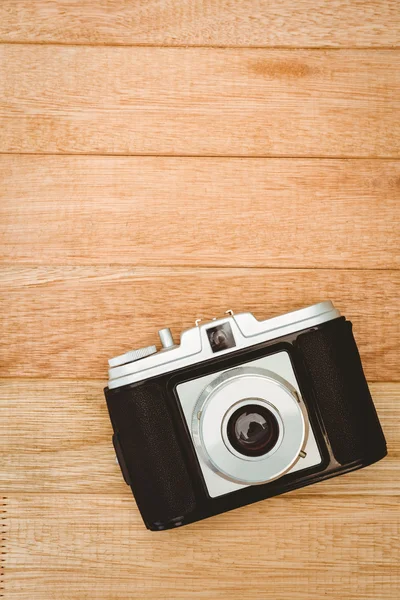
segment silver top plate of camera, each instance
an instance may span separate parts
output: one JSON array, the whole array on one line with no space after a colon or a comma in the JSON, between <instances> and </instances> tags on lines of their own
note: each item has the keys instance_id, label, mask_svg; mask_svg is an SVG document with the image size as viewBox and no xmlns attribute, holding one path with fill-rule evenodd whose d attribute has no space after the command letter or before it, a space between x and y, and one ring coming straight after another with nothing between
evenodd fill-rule
<instances>
[{"instance_id":1,"label":"silver top plate of camera","mask_svg":"<svg viewBox=\"0 0 400 600\"><path fill-rule=\"evenodd\" d=\"M179 345L175 344L169 329L163 329L159 333L163 348L158 352L155 346L130 351L109 360L109 378L108 387L112 389L140 381L220 356L311 327L316 326L339 317L340 313L329 300L311 306L262 321L257 320L252 313L233 314L231 310L222 318L206 323L196 322L196 327L183 331Z\"/></svg>"}]
</instances>

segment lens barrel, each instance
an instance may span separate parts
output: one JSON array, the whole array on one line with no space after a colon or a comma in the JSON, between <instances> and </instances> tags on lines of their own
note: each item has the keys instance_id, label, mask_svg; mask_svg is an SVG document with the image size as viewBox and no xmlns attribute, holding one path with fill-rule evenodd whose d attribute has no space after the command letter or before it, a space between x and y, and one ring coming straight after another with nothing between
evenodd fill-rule
<instances>
[{"instance_id":1,"label":"lens barrel","mask_svg":"<svg viewBox=\"0 0 400 600\"><path fill-rule=\"evenodd\" d=\"M273 413L266 407L259 404L247 404L237 409L231 416L227 425L227 435L230 443L235 450L245 456L261 456L271 451L278 441L279 435L279 424Z\"/></svg>"},{"instance_id":2,"label":"lens barrel","mask_svg":"<svg viewBox=\"0 0 400 600\"><path fill-rule=\"evenodd\" d=\"M198 398L192 414L192 434L195 445L207 465L217 474L233 482L248 485L260 484L277 478L289 470L299 457L299 454L306 442L306 423L298 393L290 383L275 373L259 367L241 367L231 369L220 374L205 387Z\"/></svg>"}]
</instances>

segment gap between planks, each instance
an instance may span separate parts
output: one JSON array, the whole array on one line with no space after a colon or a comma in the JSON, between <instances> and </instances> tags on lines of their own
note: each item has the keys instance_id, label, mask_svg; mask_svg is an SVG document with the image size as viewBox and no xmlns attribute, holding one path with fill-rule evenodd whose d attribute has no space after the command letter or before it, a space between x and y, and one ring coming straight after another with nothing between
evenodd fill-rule
<instances>
[{"instance_id":1,"label":"gap between planks","mask_svg":"<svg viewBox=\"0 0 400 600\"><path fill-rule=\"evenodd\" d=\"M22 41L0 40L0 46L4 45L21 46L37 46L72 47L117 48L160 48L190 50L190 49L229 50L281 50L294 52L303 50L308 51L365 51L371 52L378 51L395 51L400 49L400 45L394 44L387 46L370 45L362 46L355 45L339 46L316 46L300 45L296 46L284 45L271 45L267 46L257 45L248 45L214 44L210 45L202 44L193 44L127 43L112 43L108 42L100 43L74 42L75 43L44 41Z\"/></svg>"},{"instance_id":2,"label":"gap between planks","mask_svg":"<svg viewBox=\"0 0 400 600\"><path fill-rule=\"evenodd\" d=\"M251 265L245 266L220 265L215 263L196 265L186 265L170 263L160 266L151 266L144 264L137 264L135 263L129 272L132 276L137 271L154 271L154 275L161 275L163 270L171 269L171 271L180 270L205 271L212 269L225 270L244 270L273 271L278 269L284 271L336 271L345 272L362 271L395 272L400 271L400 267L364 267L312 266L307 267L299 266L284 266L280 267L272 266ZM21 269L41 269L45 268L52 269L70 269L72 265L66 264L44 265L36 261L30 262L14 262L0 261L0 270L5 269L7 270L16 268ZM98 262L91 267L120 269L120 268L130 268L126 263L114 262ZM89 268L91 265L83 264L76 264L73 268ZM27 284L30 285L42 285L41 284Z\"/></svg>"},{"instance_id":3,"label":"gap between planks","mask_svg":"<svg viewBox=\"0 0 400 600\"><path fill-rule=\"evenodd\" d=\"M88 157L109 158L113 157L118 158L151 158L155 159L159 158L176 159L208 159L237 160L241 161L246 160L258 160L262 161L275 160L327 161L374 161L395 161L400 160L400 156L384 156L378 155L374 156L332 155L309 155L311 156L286 154L278 155L268 154L264 155L238 154L182 154L128 153L120 153L116 152L108 153L99 153L87 151L83 152L53 152L20 151L16 152L0 150L0 156L26 157Z\"/></svg>"}]
</instances>

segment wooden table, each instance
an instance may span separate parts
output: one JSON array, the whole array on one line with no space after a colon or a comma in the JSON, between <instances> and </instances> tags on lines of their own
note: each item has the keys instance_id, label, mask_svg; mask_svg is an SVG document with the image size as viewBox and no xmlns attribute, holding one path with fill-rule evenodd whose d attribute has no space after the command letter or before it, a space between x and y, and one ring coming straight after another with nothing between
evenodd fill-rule
<instances>
[{"instance_id":1,"label":"wooden table","mask_svg":"<svg viewBox=\"0 0 400 600\"><path fill-rule=\"evenodd\" d=\"M1 540L0 595L8 600L149 599L371 600L399 599L400 389L399 352L400 330L399 223L400 187L400 7L397 0L272 0L132 1L2 0L0 6L0 171L1 324L0 477ZM147 532L114 460L110 426L103 397L107 358L130 348L155 343L157 329L169 325L176 335L198 317L211 318L231 308L264 318L329 298L352 320L366 372L389 445L389 457L370 468L176 530L159 534Z\"/></svg>"}]
</instances>

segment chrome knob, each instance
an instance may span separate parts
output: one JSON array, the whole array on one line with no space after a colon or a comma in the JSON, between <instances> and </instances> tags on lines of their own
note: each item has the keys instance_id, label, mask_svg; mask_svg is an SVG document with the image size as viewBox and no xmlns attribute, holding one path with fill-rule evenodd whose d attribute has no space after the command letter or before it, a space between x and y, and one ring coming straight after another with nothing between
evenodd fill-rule
<instances>
[{"instance_id":1,"label":"chrome knob","mask_svg":"<svg viewBox=\"0 0 400 600\"><path fill-rule=\"evenodd\" d=\"M129 351L121 355L112 358L108 360L109 365L111 368L121 366L127 363L133 362L139 360L157 352L156 345L145 347Z\"/></svg>"},{"instance_id":2,"label":"chrome knob","mask_svg":"<svg viewBox=\"0 0 400 600\"><path fill-rule=\"evenodd\" d=\"M158 331L161 343L164 349L170 348L175 346L175 345L170 328L165 328L161 330Z\"/></svg>"}]
</instances>

